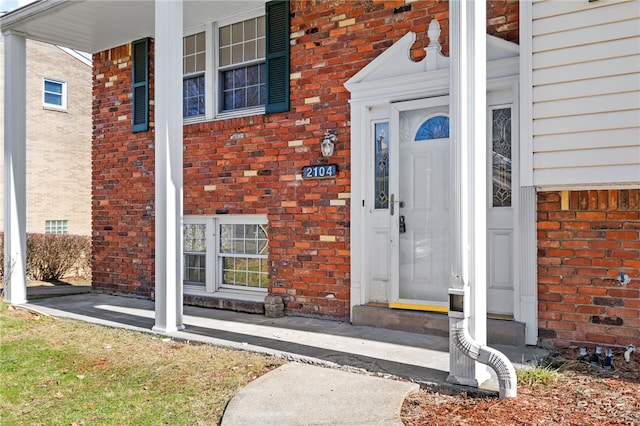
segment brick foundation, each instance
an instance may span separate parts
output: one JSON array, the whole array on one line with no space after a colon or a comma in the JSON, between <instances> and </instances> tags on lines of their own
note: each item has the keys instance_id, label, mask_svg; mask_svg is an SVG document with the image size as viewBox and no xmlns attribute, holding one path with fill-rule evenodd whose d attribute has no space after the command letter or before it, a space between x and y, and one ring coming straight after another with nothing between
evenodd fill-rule
<instances>
[{"instance_id":1,"label":"brick foundation","mask_svg":"<svg viewBox=\"0 0 640 426\"><path fill-rule=\"evenodd\" d=\"M539 336L543 341L547 341L558 347L566 347L570 345L591 346L623 346L640 343L640 189L622 190L600 190L561 192L542 192L538 194L538 272ZM628 275L631 281L624 286L617 277L621 272Z\"/></svg>"}]
</instances>

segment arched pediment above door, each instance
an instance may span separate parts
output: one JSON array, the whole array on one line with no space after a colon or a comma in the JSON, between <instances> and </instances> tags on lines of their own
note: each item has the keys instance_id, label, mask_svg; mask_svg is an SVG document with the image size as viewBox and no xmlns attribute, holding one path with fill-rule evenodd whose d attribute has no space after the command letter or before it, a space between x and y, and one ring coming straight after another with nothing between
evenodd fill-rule
<instances>
[{"instance_id":1,"label":"arched pediment above door","mask_svg":"<svg viewBox=\"0 0 640 426\"><path fill-rule=\"evenodd\" d=\"M411 56L411 47L415 42L417 33L409 32L347 81L344 85L351 94L352 101L364 100L375 97L388 99L392 102L397 100L444 94L448 93L449 79L449 57L444 56L439 42L440 28L438 21L433 19L429 25L428 36L430 43L425 49L426 56L421 61L414 61ZM512 76L518 72L519 48L516 44L508 42L494 36L487 35L487 77L492 78Z\"/></svg>"}]
</instances>

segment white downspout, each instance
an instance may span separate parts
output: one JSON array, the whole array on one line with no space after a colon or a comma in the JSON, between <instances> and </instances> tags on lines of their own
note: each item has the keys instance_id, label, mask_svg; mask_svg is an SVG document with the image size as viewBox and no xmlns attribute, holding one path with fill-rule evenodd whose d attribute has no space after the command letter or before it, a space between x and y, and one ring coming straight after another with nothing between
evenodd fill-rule
<instances>
[{"instance_id":1,"label":"white downspout","mask_svg":"<svg viewBox=\"0 0 640 426\"><path fill-rule=\"evenodd\" d=\"M467 302L469 297L469 290L466 286L464 289L449 289L449 308L450 370L450 374L446 381L453 383L474 386L480 385L477 381L473 381L469 376L468 362L478 362L493 368L498 378L500 399L517 397L517 377L515 369L507 356L495 349L478 342L469 334L468 327L469 310Z\"/></svg>"},{"instance_id":2,"label":"white downspout","mask_svg":"<svg viewBox=\"0 0 640 426\"><path fill-rule=\"evenodd\" d=\"M456 195L455 209L456 217L455 235L457 249L452 270L452 287L449 291L450 351L450 372L447 382L477 387L489 378L488 370L477 363L488 365L497 372L500 384L500 398L516 396L517 379L514 368L506 356L493 349L486 347L487 263L486 249L487 245L487 170L488 164L486 118L486 0L451 0L449 6L451 55L450 80L452 131L452 140L454 144L454 159Z\"/></svg>"},{"instance_id":3,"label":"white downspout","mask_svg":"<svg viewBox=\"0 0 640 426\"><path fill-rule=\"evenodd\" d=\"M479 344L472 339L467 329L466 319L463 319L452 326L450 332L450 337L461 352L470 358L483 364L488 365L495 371L499 382L499 399L512 398L517 396L517 377L515 369L511 362L504 354L493 348Z\"/></svg>"}]
</instances>

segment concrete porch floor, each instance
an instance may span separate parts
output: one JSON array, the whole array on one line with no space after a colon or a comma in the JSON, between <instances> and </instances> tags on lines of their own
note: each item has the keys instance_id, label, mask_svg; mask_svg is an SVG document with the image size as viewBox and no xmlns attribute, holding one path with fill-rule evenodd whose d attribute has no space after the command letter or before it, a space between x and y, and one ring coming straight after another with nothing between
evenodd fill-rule
<instances>
[{"instance_id":1,"label":"concrete porch floor","mask_svg":"<svg viewBox=\"0 0 640 426\"><path fill-rule=\"evenodd\" d=\"M402 378L424 385L452 387L446 383L449 367L449 342L447 337L359 325L354 325L344 322L297 317L270 318L260 315L188 306L184 306L184 330L170 334L171 337L278 356L284 359L325 366L364 371L377 375ZM29 302L26 307L52 316L65 317L111 326L150 332L154 324L154 301L96 293L89 293L36 299ZM490 345L507 355L517 368L544 358L548 351L537 347L500 345ZM497 382L495 379L482 386L493 391L497 390Z\"/></svg>"}]
</instances>

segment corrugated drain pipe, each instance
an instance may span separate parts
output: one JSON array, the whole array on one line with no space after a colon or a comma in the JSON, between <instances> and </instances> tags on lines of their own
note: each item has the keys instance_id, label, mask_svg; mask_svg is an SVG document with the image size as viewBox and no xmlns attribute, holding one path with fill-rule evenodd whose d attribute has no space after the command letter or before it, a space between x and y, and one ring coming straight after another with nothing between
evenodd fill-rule
<instances>
[{"instance_id":1,"label":"corrugated drain pipe","mask_svg":"<svg viewBox=\"0 0 640 426\"><path fill-rule=\"evenodd\" d=\"M455 321L451 328L451 335L457 348L464 354L474 360L489 366L496 372L499 383L499 399L512 398L517 396L517 377L515 369L509 359L502 353L497 350L485 345L481 345L475 342L467 330L467 320L463 319L459 321Z\"/></svg>"}]
</instances>

